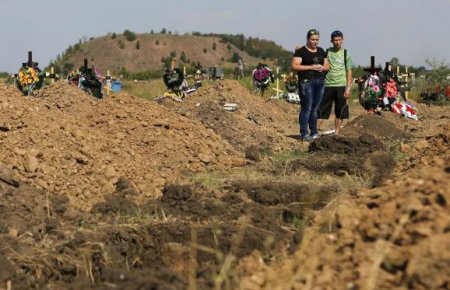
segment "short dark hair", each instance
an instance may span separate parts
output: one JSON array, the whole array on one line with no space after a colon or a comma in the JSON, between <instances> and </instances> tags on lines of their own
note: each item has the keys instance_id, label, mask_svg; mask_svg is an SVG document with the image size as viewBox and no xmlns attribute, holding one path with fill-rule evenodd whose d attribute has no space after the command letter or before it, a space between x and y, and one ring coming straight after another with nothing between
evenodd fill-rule
<instances>
[{"instance_id":1,"label":"short dark hair","mask_svg":"<svg viewBox=\"0 0 450 290\"><path fill-rule=\"evenodd\" d=\"M333 39L335 37L343 37L343 33L341 31L337 30L336 30L332 32L331 35L331 39Z\"/></svg>"},{"instance_id":2,"label":"short dark hair","mask_svg":"<svg viewBox=\"0 0 450 290\"><path fill-rule=\"evenodd\" d=\"M319 31L315 29L310 29L307 33L307 40L309 40L309 38L313 35L320 35Z\"/></svg>"}]
</instances>

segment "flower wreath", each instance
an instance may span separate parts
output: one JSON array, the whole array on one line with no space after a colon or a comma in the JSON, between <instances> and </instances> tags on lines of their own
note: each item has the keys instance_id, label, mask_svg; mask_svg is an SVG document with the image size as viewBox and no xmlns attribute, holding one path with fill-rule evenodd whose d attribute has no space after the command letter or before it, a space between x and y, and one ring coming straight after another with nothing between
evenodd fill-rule
<instances>
[{"instance_id":1,"label":"flower wreath","mask_svg":"<svg viewBox=\"0 0 450 290\"><path fill-rule=\"evenodd\" d=\"M33 91L33 90L41 88L43 85L43 76L38 68L36 68L25 66L27 67L21 67L18 74L16 78L16 85L21 92L25 95L31 95Z\"/></svg>"}]
</instances>

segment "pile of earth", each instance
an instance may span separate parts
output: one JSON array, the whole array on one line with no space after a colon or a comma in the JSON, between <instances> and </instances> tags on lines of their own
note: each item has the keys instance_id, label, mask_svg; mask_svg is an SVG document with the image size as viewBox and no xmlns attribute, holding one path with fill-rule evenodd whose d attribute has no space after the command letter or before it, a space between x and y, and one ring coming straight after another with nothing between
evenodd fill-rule
<instances>
[{"instance_id":1,"label":"pile of earth","mask_svg":"<svg viewBox=\"0 0 450 290\"><path fill-rule=\"evenodd\" d=\"M395 164L392 150L377 138L364 132L357 137L353 137L336 135L325 135L311 142L308 149L310 154L307 158L300 158L290 161L285 167L286 173L291 174L297 171L308 170L314 174L330 173L338 176L355 175L366 180L367 186L377 186L384 177L391 174ZM400 143L400 140L391 139L390 142L395 142Z\"/></svg>"},{"instance_id":2,"label":"pile of earth","mask_svg":"<svg viewBox=\"0 0 450 290\"><path fill-rule=\"evenodd\" d=\"M200 121L205 127L210 128L225 139L239 151L244 152L250 147L256 146L260 151L268 151L277 152L291 150L298 146L298 142L288 136L298 133L298 105L291 104L286 101L253 95L236 81L225 80L203 88L187 96L182 104L168 99L161 101L164 106L190 119ZM226 104L237 104L237 111L227 111L222 107Z\"/></svg>"},{"instance_id":3,"label":"pile of earth","mask_svg":"<svg viewBox=\"0 0 450 290\"><path fill-rule=\"evenodd\" d=\"M160 196L163 187L166 182L180 181L180 173L198 172L211 169L230 168L244 163L243 154L238 152L212 130L152 102L124 94L113 94L104 99L96 100L79 89L64 82L57 82L36 92L36 96L30 97L21 96L15 88L0 85L0 145L2 149L0 155L0 162L12 169L26 181L48 191L69 197L73 206L86 209L114 191L114 184L120 176L125 176L135 183L140 193L136 199Z\"/></svg>"},{"instance_id":4,"label":"pile of earth","mask_svg":"<svg viewBox=\"0 0 450 290\"><path fill-rule=\"evenodd\" d=\"M309 152L313 153L308 159L303 158L291 161L287 169L289 172L305 169L318 173L325 172L342 176L349 175L357 175L365 179L368 186L377 186L385 176L389 176L392 172L395 164L393 153L397 150L398 145L402 142L409 142L411 135L405 132L389 121L386 118L373 114L360 115L348 122L341 131L342 135L325 135L313 141L309 146Z\"/></svg>"},{"instance_id":5,"label":"pile of earth","mask_svg":"<svg viewBox=\"0 0 450 290\"><path fill-rule=\"evenodd\" d=\"M385 140L407 138L408 134L404 132L400 129L395 126L392 122L388 120L383 116L372 114L359 115L343 127L341 131L342 135L347 136L358 136L365 133L372 135L378 139L385 141ZM396 117L399 116L392 113L387 114L391 117Z\"/></svg>"}]
</instances>

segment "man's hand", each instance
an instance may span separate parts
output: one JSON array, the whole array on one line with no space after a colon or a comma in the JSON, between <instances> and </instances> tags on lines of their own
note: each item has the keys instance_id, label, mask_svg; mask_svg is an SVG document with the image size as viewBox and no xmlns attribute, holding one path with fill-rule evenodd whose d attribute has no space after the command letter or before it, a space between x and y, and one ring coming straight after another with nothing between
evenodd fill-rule
<instances>
[{"instance_id":1,"label":"man's hand","mask_svg":"<svg viewBox=\"0 0 450 290\"><path fill-rule=\"evenodd\" d=\"M351 90L350 89L346 89L344 94L344 98L346 99L350 98L351 94Z\"/></svg>"}]
</instances>

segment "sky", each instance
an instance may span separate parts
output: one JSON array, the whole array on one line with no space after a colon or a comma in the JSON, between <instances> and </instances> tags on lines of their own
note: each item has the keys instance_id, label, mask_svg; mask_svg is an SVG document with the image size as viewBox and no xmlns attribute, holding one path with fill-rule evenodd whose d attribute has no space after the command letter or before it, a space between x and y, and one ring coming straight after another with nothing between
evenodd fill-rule
<instances>
[{"instance_id":1,"label":"sky","mask_svg":"<svg viewBox=\"0 0 450 290\"><path fill-rule=\"evenodd\" d=\"M317 29L321 32L320 45L325 48L330 46L330 33L335 30L341 30L344 34L345 46L352 57L354 64L368 66L372 55L376 57L376 64L383 64L396 56L401 63L416 66L426 66L426 59L450 62L450 0L379 0L375 1L357 0L166 0L26 0L0 0L0 71L17 72L22 62L27 61L28 51L33 51L33 59L43 68L60 53L81 39L102 36L112 32L121 33L127 29L137 33L159 32L163 28L181 34L192 32L243 34L247 37L256 37L271 40L289 50L306 43L306 32L312 28Z\"/></svg>"}]
</instances>

